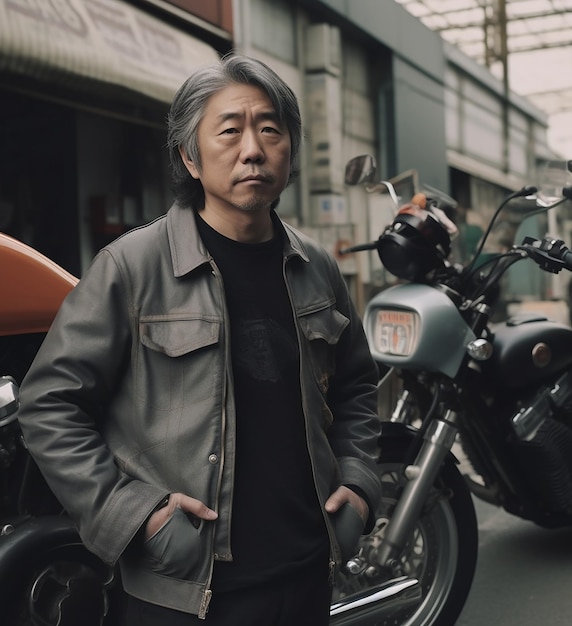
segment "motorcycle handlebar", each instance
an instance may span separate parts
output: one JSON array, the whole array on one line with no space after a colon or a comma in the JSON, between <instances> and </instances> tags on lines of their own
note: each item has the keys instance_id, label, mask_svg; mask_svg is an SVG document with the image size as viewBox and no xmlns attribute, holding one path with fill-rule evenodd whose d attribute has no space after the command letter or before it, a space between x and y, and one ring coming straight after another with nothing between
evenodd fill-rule
<instances>
[{"instance_id":1,"label":"motorcycle handlebar","mask_svg":"<svg viewBox=\"0 0 572 626\"><path fill-rule=\"evenodd\" d=\"M376 249L377 242L370 242L372 243L360 244L338 250L338 254L342 255L360 251L372 250Z\"/></svg>"},{"instance_id":2,"label":"motorcycle handlebar","mask_svg":"<svg viewBox=\"0 0 572 626\"><path fill-rule=\"evenodd\" d=\"M551 237L546 237L540 240L529 237L525 237L523 242L522 249L526 251L528 257L535 261L542 269L553 273L557 273L564 268L572 272L572 251L566 246L562 240L558 240Z\"/></svg>"}]
</instances>

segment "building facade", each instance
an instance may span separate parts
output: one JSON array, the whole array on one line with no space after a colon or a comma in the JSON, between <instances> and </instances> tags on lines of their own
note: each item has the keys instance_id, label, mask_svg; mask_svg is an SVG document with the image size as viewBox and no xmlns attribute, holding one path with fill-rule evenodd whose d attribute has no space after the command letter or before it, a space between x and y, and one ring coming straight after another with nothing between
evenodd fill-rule
<instances>
[{"instance_id":1,"label":"building facade","mask_svg":"<svg viewBox=\"0 0 572 626\"><path fill-rule=\"evenodd\" d=\"M129 228L163 214L171 201L165 151L165 118L171 98L184 79L199 65L216 61L232 44L231 2L177 3L197 6L194 15L171 3L124 2L120 0L0 0L0 229L32 245L79 277L100 247Z\"/></svg>"},{"instance_id":2,"label":"building facade","mask_svg":"<svg viewBox=\"0 0 572 626\"><path fill-rule=\"evenodd\" d=\"M307 142L302 178L295 195L297 209L289 204L286 211L334 252L347 241L374 241L391 218L391 203L387 197L366 195L363 190L343 186L343 167L348 158L365 152L376 156L380 180L402 176L411 184L428 184L452 195L460 203L454 216L461 232L454 249L460 260L472 254L490 216L506 195L524 185L536 183L538 163L553 156L547 145L545 115L515 93L504 94L503 85L482 67L445 42L396 3L377 0L344 1L340 0L241 0L234 3L234 38L237 49L264 59L292 83L302 102ZM385 272L374 252L339 260L361 303L376 291L395 280ZM553 297L553 281L539 272L531 273L517 266L506 281L505 290L509 299ZM490 241L493 249L505 245L507 229L512 235L516 226L510 214ZM527 221L528 234L546 232L545 218L539 217ZM411 186L404 186L404 202Z\"/></svg>"}]
</instances>

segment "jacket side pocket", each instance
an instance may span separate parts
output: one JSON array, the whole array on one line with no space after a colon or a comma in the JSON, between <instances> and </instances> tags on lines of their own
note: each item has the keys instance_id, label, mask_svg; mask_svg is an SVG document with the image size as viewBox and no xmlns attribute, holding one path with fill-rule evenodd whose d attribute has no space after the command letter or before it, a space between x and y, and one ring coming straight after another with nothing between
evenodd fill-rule
<instances>
[{"instance_id":1,"label":"jacket side pocket","mask_svg":"<svg viewBox=\"0 0 572 626\"><path fill-rule=\"evenodd\" d=\"M144 542L145 560L152 570L163 575L179 579L187 579L200 563L202 554L200 534L202 527L202 522L197 529L189 520L185 512L180 509L175 509L173 513L163 526L153 535Z\"/></svg>"}]
</instances>

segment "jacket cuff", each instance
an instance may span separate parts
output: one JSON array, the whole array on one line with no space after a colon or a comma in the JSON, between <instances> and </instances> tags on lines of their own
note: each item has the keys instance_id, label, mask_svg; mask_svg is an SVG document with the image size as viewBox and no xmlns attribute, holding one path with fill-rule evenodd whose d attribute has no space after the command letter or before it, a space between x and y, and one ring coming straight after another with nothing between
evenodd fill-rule
<instances>
[{"instance_id":1,"label":"jacket cuff","mask_svg":"<svg viewBox=\"0 0 572 626\"><path fill-rule=\"evenodd\" d=\"M342 457L338 462L341 478L341 483L347 486L354 491L364 499L368 505L369 509L368 519L364 530L364 534L368 534L374 528L376 516L376 511L381 501L381 482L375 470L375 465L372 467L361 460L354 457Z\"/></svg>"},{"instance_id":2,"label":"jacket cuff","mask_svg":"<svg viewBox=\"0 0 572 626\"><path fill-rule=\"evenodd\" d=\"M365 535L369 534L373 529L375 525L376 515L375 507L372 504L368 496L365 491L358 486L353 484L345 484L345 486L350 489L359 496L365 501L368 507L368 517L365 524L364 529L362 534Z\"/></svg>"}]
</instances>

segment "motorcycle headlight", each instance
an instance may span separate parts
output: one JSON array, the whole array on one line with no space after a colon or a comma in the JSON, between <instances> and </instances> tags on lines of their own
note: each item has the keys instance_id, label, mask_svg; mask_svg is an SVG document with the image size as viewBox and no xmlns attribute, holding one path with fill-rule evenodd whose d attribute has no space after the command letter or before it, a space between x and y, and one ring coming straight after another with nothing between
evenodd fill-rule
<instances>
[{"instance_id":1,"label":"motorcycle headlight","mask_svg":"<svg viewBox=\"0 0 572 626\"><path fill-rule=\"evenodd\" d=\"M413 312L394 310L379 310L377 313L374 328L374 347L377 352L384 354L402 356L409 356L413 351L416 345L419 322L419 318L417 314Z\"/></svg>"}]
</instances>

